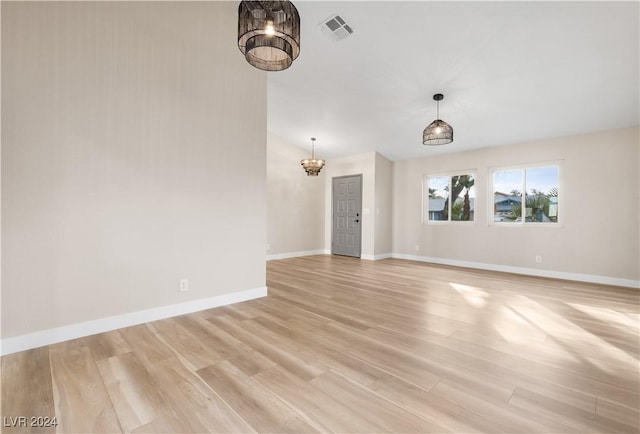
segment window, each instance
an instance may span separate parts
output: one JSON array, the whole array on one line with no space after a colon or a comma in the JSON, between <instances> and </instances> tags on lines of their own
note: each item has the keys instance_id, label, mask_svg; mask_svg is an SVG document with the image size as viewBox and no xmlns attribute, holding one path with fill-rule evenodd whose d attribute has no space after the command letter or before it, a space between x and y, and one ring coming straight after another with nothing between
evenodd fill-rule
<instances>
[{"instance_id":1,"label":"window","mask_svg":"<svg viewBox=\"0 0 640 434\"><path fill-rule=\"evenodd\" d=\"M456 175L428 176L425 179L426 203L425 216L425 220L429 222L444 221L474 221L475 181L474 174L470 174Z\"/></svg>"},{"instance_id":2,"label":"window","mask_svg":"<svg viewBox=\"0 0 640 434\"><path fill-rule=\"evenodd\" d=\"M559 178L560 166L556 164L537 166L493 170L491 175L493 196L493 222L509 224L541 224L558 223L559 211Z\"/></svg>"}]
</instances>

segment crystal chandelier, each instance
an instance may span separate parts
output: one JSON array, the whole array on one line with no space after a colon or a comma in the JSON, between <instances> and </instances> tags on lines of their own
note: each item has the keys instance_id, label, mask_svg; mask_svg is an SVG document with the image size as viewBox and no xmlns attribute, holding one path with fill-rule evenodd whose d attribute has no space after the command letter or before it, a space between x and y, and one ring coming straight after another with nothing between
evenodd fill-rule
<instances>
[{"instance_id":1,"label":"crystal chandelier","mask_svg":"<svg viewBox=\"0 0 640 434\"><path fill-rule=\"evenodd\" d=\"M247 61L256 68L267 71L280 71L288 68L298 56L300 51L300 18L296 7L289 1L241 1L238 10L238 44L240 51L244 54Z\"/></svg>"},{"instance_id":2,"label":"crystal chandelier","mask_svg":"<svg viewBox=\"0 0 640 434\"><path fill-rule=\"evenodd\" d=\"M325 164L325 160L315 158L314 150L314 146L316 139L315 137L311 137L312 145L312 155L311 159L305 159L301 160L301 164L306 172L308 176L318 176L318 175Z\"/></svg>"},{"instance_id":3,"label":"crystal chandelier","mask_svg":"<svg viewBox=\"0 0 640 434\"><path fill-rule=\"evenodd\" d=\"M423 145L442 145L450 143L453 141L453 128L447 123L439 119L439 101L443 100L444 96L441 94L435 94L433 97L437 104L437 118L428 126L427 126L423 132Z\"/></svg>"}]
</instances>

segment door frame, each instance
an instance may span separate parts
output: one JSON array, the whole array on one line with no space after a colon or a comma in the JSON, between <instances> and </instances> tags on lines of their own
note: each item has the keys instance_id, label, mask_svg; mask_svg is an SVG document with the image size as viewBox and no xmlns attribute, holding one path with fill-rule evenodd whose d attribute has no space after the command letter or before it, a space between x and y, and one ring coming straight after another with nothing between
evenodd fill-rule
<instances>
[{"instance_id":1,"label":"door frame","mask_svg":"<svg viewBox=\"0 0 640 434\"><path fill-rule=\"evenodd\" d=\"M363 218L362 207L363 193L362 195L363 187L363 174L362 173L358 174L344 175L339 176L335 176L331 178L331 186L332 184L331 193L331 255L340 255L335 253L334 252L334 232L333 228L334 224L334 179L360 177L360 188L358 193L360 198L359 222L358 229L359 233L358 254L357 258L362 258L362 228Z\"/></svg>"}]
</instances>

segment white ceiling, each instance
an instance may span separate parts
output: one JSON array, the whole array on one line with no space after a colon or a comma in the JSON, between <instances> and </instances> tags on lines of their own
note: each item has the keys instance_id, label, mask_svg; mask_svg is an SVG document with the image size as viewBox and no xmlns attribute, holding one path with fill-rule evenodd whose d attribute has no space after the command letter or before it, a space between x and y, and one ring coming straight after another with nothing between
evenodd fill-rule
<instances>
[{"instance_id":1,"label":"white ceiling","mask_svg":"<svg viewBox=\"0 0 640 434\"><path fill-rule=\"evenodd\" d=\"M268 130L292 143L310 149L310 136L317 137L316 152L325 159L376 150L391 160L398 160L638 125L639 121L639 2L369 2L294 1L302 20L301 54L288 70L268 74ZM434 93L443 93L445 97L440 106L440 117L454 127L454 143L433 147L422 145L422 130L437 117ZM353 35L336 43L321 31L320 24L337 12L356 30Z\"/></svg>"}]
</instances>

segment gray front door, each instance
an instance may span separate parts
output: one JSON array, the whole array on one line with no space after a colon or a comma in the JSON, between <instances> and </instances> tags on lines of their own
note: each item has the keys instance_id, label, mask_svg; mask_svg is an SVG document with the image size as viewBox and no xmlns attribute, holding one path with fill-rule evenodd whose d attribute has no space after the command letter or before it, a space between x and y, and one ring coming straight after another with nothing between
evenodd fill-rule
<instances>
[{"instance_id":1,"label":"gray front door","mask_svg":"<svg viewBox=\"0 0 640 434\"><path fill-rule=\"evenodd\" d=\"M332 191L332 254L360 257L361 253L362 189L362 175L353 175L333 178Z\"/></svg>"}]
</instances>

